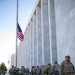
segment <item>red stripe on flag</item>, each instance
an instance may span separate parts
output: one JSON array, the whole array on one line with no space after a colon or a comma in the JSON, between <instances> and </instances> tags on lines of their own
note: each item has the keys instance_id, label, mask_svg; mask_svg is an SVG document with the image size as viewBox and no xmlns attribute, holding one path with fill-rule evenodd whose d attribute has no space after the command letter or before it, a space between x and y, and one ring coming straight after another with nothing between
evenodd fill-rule
<instances>
[{"instance_id":1,"label":"red stripe on flag","mask_svg":"<svg viewBox=\"0 0 75 75\"><path fill-rule=\"evenodd\" d=\"M20 32L16 33L19 35L17 35L20 40L23 41L24 39L24 35Z\"/></svg>"}]
</instances>

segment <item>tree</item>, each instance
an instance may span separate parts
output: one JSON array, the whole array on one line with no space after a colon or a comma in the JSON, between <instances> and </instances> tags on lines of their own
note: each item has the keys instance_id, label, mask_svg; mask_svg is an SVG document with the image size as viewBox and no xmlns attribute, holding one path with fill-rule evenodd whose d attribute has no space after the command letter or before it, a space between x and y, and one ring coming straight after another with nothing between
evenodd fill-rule
<instances>
[{"instance_id":1,"label":"tree","mask_svg":"<svg viewBox=\"0 0 75 75\"><path fill-rule=\"evenodd\" d=\"M5 63L1 63L0 67L1 71L2 72L6 72L7 70L7 66L6 68Z\"/></svg>"}]
</instances>

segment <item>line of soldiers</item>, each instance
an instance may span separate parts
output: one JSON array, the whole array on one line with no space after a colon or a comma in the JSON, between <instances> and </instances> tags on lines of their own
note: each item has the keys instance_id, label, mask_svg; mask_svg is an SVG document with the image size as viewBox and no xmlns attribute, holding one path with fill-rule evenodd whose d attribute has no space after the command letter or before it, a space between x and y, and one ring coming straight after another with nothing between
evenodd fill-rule
<instances>
[{"instance_id":1,"label":"line of soldiers","mask_svg":"<svg viewBox=\"0 0 75 75\"><path fill-rule=\"evenodd\" d=\"M60 66L57 62L58 61L55 62L53 66L52 67L50 63L46 65L43 65L39 67L40 66L35 67L37 66L32 66L31 71L29 71L28 67L26 70L23 65L20 70L18 69L19 70L15 73L16 75L18 71L18 74L23 75L27 75L25 74L30 75L28 74L35 75L75 75L75 70L73 65L70 61L70 56L65 56L65 59L61 64ZM12 71L11 73L12 69L12 67L10 70L10 74L12 75ZM13 67L13 69L14 69L14 68ZM15 67L15 69L16 69L16 68ZM13 73L13 75L14 75L14 74Z\"/></svg>"},{"instance_id":2,"label":"line of soldiers","mask_svg":"<svg viewBox=\"0 0 75 75\"><path fill-rule=\"evenodd\" d=\"M29 74L29 69L27 68L26 70L24 66L21 66L21 69L17 68L13 66L12 66L9 71L9 74L12 75L27 75L25 74L29 75L28 72Z\"/></svg>"},{"instance_id":3,"label":"line of soldiers","mask_svg":"<svg viewBox=\"0 0 75 75\"><path fill-rule=\"evenodd\" d=\"M59 75L59 69L60 67L58 63L56 61L52 67L50 63L46 65L43 65L39 67L38 65L37 68L34 66L32 67L31 72L32 75L54 75L52 74L57 75Z\"/></svg>"}]
</instances>

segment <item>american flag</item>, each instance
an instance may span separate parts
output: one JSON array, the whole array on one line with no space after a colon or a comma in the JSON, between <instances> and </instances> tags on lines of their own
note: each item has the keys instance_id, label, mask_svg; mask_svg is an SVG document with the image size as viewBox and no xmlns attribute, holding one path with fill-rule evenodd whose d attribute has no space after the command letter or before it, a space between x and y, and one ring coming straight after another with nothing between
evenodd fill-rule
<instances>
[{"instance_id":1,"label":"american flag","mask_svg":"<svg viewBox=\"0 0 75 75\"><path fill-rule=\"evenodd\" d=\"M21 29L19 24L18 23L17 30L17 36L19 39L19 40L23 41L24 40L24 36Z\"/></svg>"}]
</instances>

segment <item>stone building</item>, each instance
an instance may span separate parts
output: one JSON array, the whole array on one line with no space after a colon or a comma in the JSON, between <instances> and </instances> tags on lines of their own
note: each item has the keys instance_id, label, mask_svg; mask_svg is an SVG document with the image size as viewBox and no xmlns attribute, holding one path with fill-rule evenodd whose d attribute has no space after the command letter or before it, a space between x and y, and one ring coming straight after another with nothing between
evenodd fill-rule
<instances>
[{"instance_id":1,"label":"stone building","mask_svg":"<svg viewBox=\"0 0 75 75\"><path fill-rule=\"evenodd\" d=\"M16 64L15 65L16 61L15 60L17 60L15 59L15 54L13 54L11 55L11 61L9 60L9 64L11 65L9 67L12 67L12 65L15 66ZM10 63L11 62L11 63Z\"/></svg>"},{"instance_id":2,"label":"stone building","mask_svg":"<svg viewBox=\"0 0 75 75\"><path fill-rule=\"evenodd\" d=\"M23 65L27 68L31 68L31 66L35 66L40 65L38 66L50 63L52 64L56 61L58 61L59 64L63 61L66 55L70 55L71 56L71 60L75 66L75 59L74 61L75 57L75 0L37 0L36 4L35 5L31 16L28 22L27 27L25 31L24 36L25 37L24 41L21 42L18 47L17 60L17 66L19 67Z\"/></svg>"}]
</instances>

